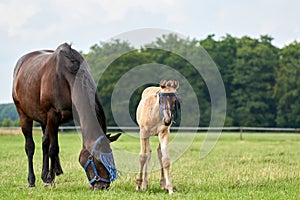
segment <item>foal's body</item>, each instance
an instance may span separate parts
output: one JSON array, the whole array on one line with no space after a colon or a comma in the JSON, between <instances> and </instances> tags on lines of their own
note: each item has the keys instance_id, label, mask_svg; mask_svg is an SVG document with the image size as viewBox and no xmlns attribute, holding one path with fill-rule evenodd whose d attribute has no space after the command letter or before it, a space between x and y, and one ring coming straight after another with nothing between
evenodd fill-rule
<instances>
[{"instance_id":1,"label":"foal's body","mask_svg":"<svg viewBox=\"0 0 300 200\"><path fill-rule=\"evenodd\" d=\"M160 162L161 168L161 176L160 183L162 188L168 190L169 194L173 193L173 189L170 176L170 160L168 150L168 146L170 134L170 127L172 123L172 117L174 113L172 113L173 108L171 108L160 111L159 93L169 94L175 94L178 87L178 81L161 81L160 87L148 87L143 91L141 100L137 109L137 121L139 125L140 129L140 144L141 148L140 155L140 171L138 175L136 180L137 186L137 190L146 189L148 184L147 169L148 165L151 155L151 151L149 139L150 136L159 136L159 144L157 149L158 157ZM177 97L169 100L174 101L178 101ZM169 105L176 105L171 103ZM143 169L144 171L144 178L143 175ZM167 104L169 102L164 102Z\"/></svg>"}]
</instances>

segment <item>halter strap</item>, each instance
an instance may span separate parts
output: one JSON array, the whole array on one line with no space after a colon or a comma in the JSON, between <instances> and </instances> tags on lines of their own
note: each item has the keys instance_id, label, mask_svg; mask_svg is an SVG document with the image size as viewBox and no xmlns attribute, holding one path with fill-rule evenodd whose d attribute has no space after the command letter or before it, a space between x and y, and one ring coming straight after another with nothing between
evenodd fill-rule
<instances>
[{"instance_id":1,"label":"halter strap","mask_svg":"<svg viewBox=\"0 0 300 200\"><path fill-rule=\"evenodd\" d=\"M98 143L100 142L103 137L104 139L104 136L102 135L100 136L99 136L95 142L91 151L91 153L89 157L88 156L88 160L84 166L84 169L87 173L87 169L89 165L91 165L93 169L95 177L90 180L89 181L90 184L93 184L95 182L100 181L108 183L112 182L111 181L107 179L100 177L96 168L94 161L94 152Z\"/></svg>"},{"instance_id":2,"label":"halter strap","mask_svg":"<svg viewBox=\"0 0 300 200\"><path fill-rule=\"evenodd\" d=\"M100 135L96 140L94 144L91 152L91 156L95 155L94 154L94 152L98 143L103 139L101 138L105 138L104 137L103 135Z\"/></svg>"}]
</instances>

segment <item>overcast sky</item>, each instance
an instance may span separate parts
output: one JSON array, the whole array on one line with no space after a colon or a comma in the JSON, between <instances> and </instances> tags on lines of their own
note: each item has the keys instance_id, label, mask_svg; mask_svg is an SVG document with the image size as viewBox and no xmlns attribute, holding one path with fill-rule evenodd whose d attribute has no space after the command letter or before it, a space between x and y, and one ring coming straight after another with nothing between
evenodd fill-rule
<instances>
[{"instance_id":1,"label":"overcast sky","mask_svg":"<svg viewBox=\"0 0 300 200\"><path fill-rule=\"evenodd\" d=\"M159 0L87 0L83 1L71 0L53 0L49 1L39 0L0 0L0 103L12 102L11 93L13 69L18 58L30 51L40 49L54 49L62 42L72 42L74 48L87 52L91 46L101 41L107 41L111 38L124 32L145 28L165 29L177 32L190 38L203 39L209 34L215 34L215 40L227 34L238 37L246 35L257 39L263 34L268 34L274 38L273 44L280 48L296 40L300 42L300 0L229 0L225 1L209 0Z\"/></svg>"}]
</instances>

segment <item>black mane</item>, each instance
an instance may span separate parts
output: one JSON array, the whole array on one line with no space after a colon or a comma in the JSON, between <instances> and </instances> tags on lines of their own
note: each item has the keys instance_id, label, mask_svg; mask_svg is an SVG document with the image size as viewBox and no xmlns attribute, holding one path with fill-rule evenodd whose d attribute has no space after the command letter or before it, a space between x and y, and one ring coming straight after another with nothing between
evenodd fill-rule
<instances>
[{"instance_id":1,"label":"black mane","mask_svg":"<svg viewBox=\"0 0 300 200\"><path fill-rule=\"evenodd\" d=\"M104 111L103 107L96 91L95 96L95 106L96 116L99 123L102 129L104 134L106 135L107 131L106 117Z\"/></svg>"}]
</instances>

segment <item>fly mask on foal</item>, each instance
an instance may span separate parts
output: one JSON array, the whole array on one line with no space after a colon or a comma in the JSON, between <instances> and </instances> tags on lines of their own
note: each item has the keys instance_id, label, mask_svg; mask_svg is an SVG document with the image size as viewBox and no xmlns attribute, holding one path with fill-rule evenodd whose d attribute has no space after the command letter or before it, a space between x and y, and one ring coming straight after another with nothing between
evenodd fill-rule
<instances>
[{"instance_id":1,"label":"fly mask on foal","mask_svg":"<svg viewBox=\"0 0 300 200\"><path fill-rule=\"evenodd\" d=\"M166 126L168 126L178 118L178 112L180 109L180 101L178 96L176 92L170 92L172 93L164 92L158 92L159 100L159 109L160 117L164 122Z\"/></svg>"}]
</instances>

